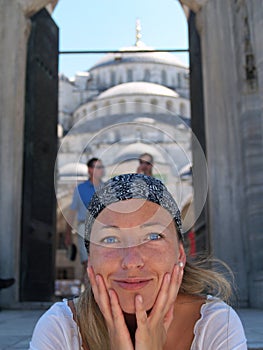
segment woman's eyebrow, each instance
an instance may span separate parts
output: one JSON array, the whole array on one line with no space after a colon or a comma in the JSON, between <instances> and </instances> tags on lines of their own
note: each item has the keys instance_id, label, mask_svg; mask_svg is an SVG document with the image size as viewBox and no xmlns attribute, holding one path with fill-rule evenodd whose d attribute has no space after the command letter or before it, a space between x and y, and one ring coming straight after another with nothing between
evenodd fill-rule
<instances>
[{"instance_id":1,"label":"woman's eyebrow","mask_svg":"<svg viewBox=\"0 0 263 350\"><path fill-rule=\"evenodd\" d=\"M148 222L150 223L145 223L139 226L143 228L146 227L146 228L152 226L160 226L164 228L167 228L167 225L165 225L159 222Z\"/></svg>"},{"instance_id":2,"label":"woman's eyebrow","mask_svg":"<svg viewBox=\"0 0 263 350\"><path fill-rule=\"evenodd\" d=\"M106 229L104 230L113 229L118 229L118 230L121 228L115 225L103 225L103 223L100 229L102 230Z\"/></svg>"}]
</instances>

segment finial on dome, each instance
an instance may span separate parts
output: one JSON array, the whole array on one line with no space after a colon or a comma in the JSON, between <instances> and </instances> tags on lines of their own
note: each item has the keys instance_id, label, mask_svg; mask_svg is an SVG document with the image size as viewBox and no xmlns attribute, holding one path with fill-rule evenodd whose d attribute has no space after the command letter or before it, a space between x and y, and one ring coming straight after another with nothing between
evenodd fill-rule
<instances>
[{"instance_id":1,"label":"finial on dome","mask_svg":"<svg viewBox=\"0 0 263 350\"><path fill-rule=\"evenodd\" d=\"M136 41L135 45L138 46L140 45L141 41L142 40L140 40L142 36L141 31L141 24L139 19L137 19L136 22Z\"/></svg>"}]
</instances>

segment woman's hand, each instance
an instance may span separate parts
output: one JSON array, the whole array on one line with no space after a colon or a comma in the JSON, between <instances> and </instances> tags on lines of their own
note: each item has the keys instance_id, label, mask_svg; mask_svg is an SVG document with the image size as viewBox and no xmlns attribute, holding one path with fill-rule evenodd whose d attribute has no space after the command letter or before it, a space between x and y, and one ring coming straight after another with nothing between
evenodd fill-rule
<instances>
[{"instance_id":1,"label":"woman's hand","mask_svg":"<svg viewBox=\"0 0 263 350\"><path fill-rule=\"evenodd\" d=\"M183 269L176 264L171 274L167 273L164 275L161 287L154 305L149 316L143 306L144 303L141 295L135 295L135 306L137 325L137 329L135 335L135 350L162 350L167 338L167 333L173 319L174 304L181 284L183 273ZM99 275L95 275L92 267L88 267L88 273L94 296L95 299L105 319L109 334L111 346L111 350L134 350L130 335L118 299L116 292L112 290L107 291L103 278Z\"/></svg>"},{"instance_id":2,"label":"woman's hand","mask_svg":"<svg viewBox=\"0 0 263 350\"><path fill-rule=\"evenodd\" d=\"M137 295L135 298L135 305L137 324L137 329L135 335L135 350L162 350L167 338L167 333L173 319L174 304L180 287L183 275L183 268L176 264L171 275L167 272L163 278L162 284L155 303L149 315L148 316L143 306L143 300L141 295Z\"/></svg>"},{"instance_id":3,"label":"woman's hand","mask_svg":"<svg viewBox=\"0 0 263 350\"><path fill-rule=\"evenodd\" d=\"M103 278L99 275L95 275L92 267L88 266L88 274L95 299L104 317L109 334L111 349L114 350L134 350L129 331L125 322L124 316L121 308L119 304L118 298L116 292L112 290L107 291Z\"/></svg>"}]
</instances>

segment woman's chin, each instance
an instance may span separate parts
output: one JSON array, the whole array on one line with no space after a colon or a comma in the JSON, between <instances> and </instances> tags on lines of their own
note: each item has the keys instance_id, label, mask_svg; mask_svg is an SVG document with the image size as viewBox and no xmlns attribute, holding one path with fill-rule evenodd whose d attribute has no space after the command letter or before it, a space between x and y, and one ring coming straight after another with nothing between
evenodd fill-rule
<instances>
[{"instance_id":1,"label":"woman's chin","mask_svg":"<svg viewBox=\"0 0 263 350\"><path fill-rule=\"evenodd\" d=\"M134 314L136 313L135 306L135 300L129 301L126 300L123 302L120 301L120 305L123 312L129 314ZM149 304L147 301L146 305L143 305L143 309L148 310L150 310L152 308L152 304Z\"/></svg>"}]
</instances>

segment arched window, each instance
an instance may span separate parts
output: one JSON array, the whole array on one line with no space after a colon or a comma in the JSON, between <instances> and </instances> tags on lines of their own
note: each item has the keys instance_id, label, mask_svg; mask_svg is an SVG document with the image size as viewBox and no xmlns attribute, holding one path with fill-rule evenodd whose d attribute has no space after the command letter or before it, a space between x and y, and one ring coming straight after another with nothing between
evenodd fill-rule
<instances>
[{"instance_id":1,"label":"arched window","mask_svg":"<svg viewBox=\"0 0 263 350\"><path fill-rule=\"evenodd\" d=\"M181 80L181 74L179 73L177 73L177 79L178 85L177 83L179 89L180 88L181 88L182 83Z\"/></svg>"},{"instance_id":2,"label":"arched window","mask_svg":"<svg viewBox=\"0 0 263 350\"><path fill-rule=\"evenodd\" d=\"M172 111L173 109L173 104L171 100L167 100L169 101L166 101L166 108L167 110Z\"/></svg>"},{"instance_id":3,"label":"arched window","mask_svg":"<svg viewBox=\"0 0 263 350\"><path fill-rule=\"evenodd\" d=\"M93 105L91 108L92 119L93 117L94 119L97 115L97 105Z\"/></svg>"},{"instance_id":4,"label":"arched window","mask_svg":"<svg viewBox=\"0 0 263 350\"><path fill-rule=\"evenodd\" d=\"M137 113L141 113L142 107L142 100L138 99L136 99L135 102L136 103L135 108L135 112Z\"/></svg>"},{"instance_id":5,"label":"arched window","mask_svg":"<svg viewBox=\"0 0 263 350\"><path fill-rule=\"evenodd\" d=\"M166 86L167 84L167 74L165 70L162 70L161 74L162 84Z\"/></svg>"},{"instance_id":6,"label":"arched window","mask_svg":"<svg viewBox=\"0 0 263 350\"><path fill-rule=\"evenodd\" d=\"M151 102L151 111L152 113L156 113L157 111L157 107L158 103L157 99L151 99L150 104Z\"/></svg>"},{"instance_id":7,"label":"arched window","mask_svg":"<svg viewBox=\"0 0 263 350\"><path fill-rule=\"evenodd\" d=\"M109 102L107 102L109 101L105 102L103 107L104 107L103 115L104 113L104 115L107 114L107 115L110 114L111 114L111 106Z\"/></svg>"},{"instance_id":8,"label":"arched window","mask_svg":"<svg viewBox=\"0 0 263 350\"><path fill-rule=\"evenodd\" d=\"M180 103L180 115L182 116L186 116L186 107L184 103Z\"/></svg>"},{"instance_id":9,"label":"arched window","mask_svg":"<svg viewBox=\"0 0 263 350\"><path fill-rule=\"evenodd\" d=\"M115 71L111 71L111 86L115 86L116 82L116 78Z\"/></svg>"},{"instance_id":10,"label":"arched window","mask_svg":"<svg viewBox=\"0 0 263 350\"><path fill-rule=\"evenodd\" d=\"M127 72L127 82L132 82L133 80L133 73L132 69L128 69Z\"/></svg>"},{"instance_id":11,"label":"arched window","mask_svg":"<svg viewBox=\"0 0 263 350\"><path fill-rule=\"evenodd\" d=\"M120 109L120 114L125 114L126 112L126 107L125 100L123 99L118 102L119 104L119 108L120 106L119 111Z\"/></svg>"},{"instance_id":12,"label":"arched window","mask_svg":"<svg viewBox=\"0 0 263 350\"><path fill-rule=\"evenodd\" d=\"M144 73L144 81L149 82L150 82L151 77L150 70L148 69L146 69Z\"/></svg>"}]
</instances>

